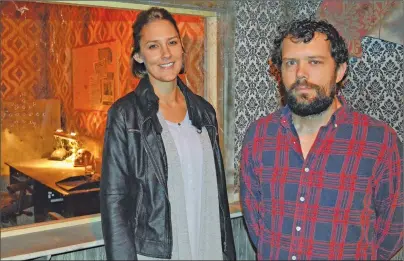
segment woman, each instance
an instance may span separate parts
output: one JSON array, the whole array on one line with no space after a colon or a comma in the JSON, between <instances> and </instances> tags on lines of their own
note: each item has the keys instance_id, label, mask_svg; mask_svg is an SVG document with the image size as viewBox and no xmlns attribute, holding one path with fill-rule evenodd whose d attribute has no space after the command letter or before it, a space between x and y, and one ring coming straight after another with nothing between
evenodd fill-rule
<instances>
[{"instance_id":1,"label":"woman","mask_svg":"<svg viewBox=\"0 0 404 261\"><path fill-rule=\"evenodd\" d=\"M235 260L235 252L227 198L224 169L218 140L217 123L214 108L202 98L192 93L178 77L178 73L183 73L184 52L176 23L170 13L160 8L152 8L139 14L133 26L133 74L141 78L139 84L135 90L115 102L109 110L104 142L101 185L101 219L106 251L108 260L164 259Z\"/></svg>"}]
</instances>

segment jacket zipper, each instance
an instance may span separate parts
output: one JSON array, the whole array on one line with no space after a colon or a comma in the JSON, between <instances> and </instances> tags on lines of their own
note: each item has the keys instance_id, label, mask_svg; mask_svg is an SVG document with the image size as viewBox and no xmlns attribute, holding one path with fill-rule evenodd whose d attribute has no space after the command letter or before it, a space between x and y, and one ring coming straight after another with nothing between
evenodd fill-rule
<instances>
[{"instance_id":1,"label":"jacket zipper","mask_svg":"<svg viewBox=\"0 0 404 261\"><path fill-rule=\"evenodd\" d=\"M136 206L135 219L135 235L138 227L138 220L140 212L140 210L142 205L143 195L143 190L141 187L140 192L140 194L137 207Z\"/></svg>"}]
</instances>

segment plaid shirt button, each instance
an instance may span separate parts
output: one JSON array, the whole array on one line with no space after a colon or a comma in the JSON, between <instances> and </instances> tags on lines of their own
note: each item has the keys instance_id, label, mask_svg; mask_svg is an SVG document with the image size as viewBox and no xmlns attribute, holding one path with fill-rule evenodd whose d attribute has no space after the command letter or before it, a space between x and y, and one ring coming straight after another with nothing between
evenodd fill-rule
<instances>
[{"instance_id":1,"label":"plaid shirt button","mask_svg":"<svg viewBox=\"0 0 404 261\"><path fill-rule=\"evenodd\" d=\"M304 170L306 173L309 172L309 168L307 166Z\"/></svg>"},{"instance_id":2,"label":"plaid shirt button","mask_svg":"<svg viewBox=\"0 0 404 261\"><path fill-rule=\"evenodd\" d=\"M304 197L300 197L300 201L303 202L305 201L305 198Z\"/></svg>"},{"instance_id":3,"label":"plaid shirt button","mask_svg":"<svg viewBox=\"0 0 404 261\"><path fill-rule=\"evenodd\" d=\"M292 256L292 260L296 260L296 256Z\"/></svg>"},{"instance_id":4,"label":"plaid shirt button","mask_svg":"<svg viewBox=\"0 0 404 261\"><path fill-rule=\"evenodd\" d=\"M301 229L300 225L299 227L298 225L296 228L297 231L300 231Z\"/></svg>"}]
</instances>

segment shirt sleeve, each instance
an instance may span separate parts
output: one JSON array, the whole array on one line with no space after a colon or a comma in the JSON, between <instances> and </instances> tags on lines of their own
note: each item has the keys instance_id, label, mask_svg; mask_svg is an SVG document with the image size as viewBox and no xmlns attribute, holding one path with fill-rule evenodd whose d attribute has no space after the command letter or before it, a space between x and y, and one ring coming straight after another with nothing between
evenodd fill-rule
<instances>
[{"instance_id":1,"label":"shirt sleeve","mask_svg":"<svg viewBox=\"0 0 404 261\"><path fill-rule=\"evenodd\" d=\"M257 244L260 230L259 225L259 210L261 194L260 190L259 181L259 177L255 174L254 167L253 156L254 139L256 124L252 124L248 129L245 135L241 151L241 161L240 184L240 195L244 218L246 223L248 232L252 242L256 248Z\"/></svg>"},{"instance_id":2,"label":"shirt sleeve","mask_svg":"<svg viewBox=\"0 0 404 261\"><path fill-rule=\"evenodd\" d=\"M404 203L402 163L403 160L402 155L403 146L395 134L391 139L393 144L387 152L379 168L376 176L375 197L376 221L375 227L377 239L377 260L389 260L403 247L403 219Z\"/></svg>"}]
</instances>

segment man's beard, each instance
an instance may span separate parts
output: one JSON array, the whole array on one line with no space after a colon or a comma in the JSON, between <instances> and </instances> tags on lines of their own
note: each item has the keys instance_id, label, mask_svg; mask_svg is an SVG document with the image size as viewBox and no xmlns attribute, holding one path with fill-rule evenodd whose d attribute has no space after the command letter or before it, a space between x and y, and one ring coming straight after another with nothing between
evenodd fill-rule
<instances>
[{"instance_id":1,"label":"man's beard","mask_svg":"<svg viewBox=\"0 0 404 261\"><path fill-rule=\"evenodd\" d=\"M298 79L291 87L286 93L286 102L293 113L302 117L320 114L329 108L333 101L336 94L336 85L331 87L331 91L329 95L326 94L326 89L314 84L308 82L304 79ZM316 97L312 98L307 94L301 94L300 98L308 101L307 103L303 102L299 102L295 94L293 94L294 89L299 86L303 86L314 89L316 92Z\"/></svg>"}]
</instances>

